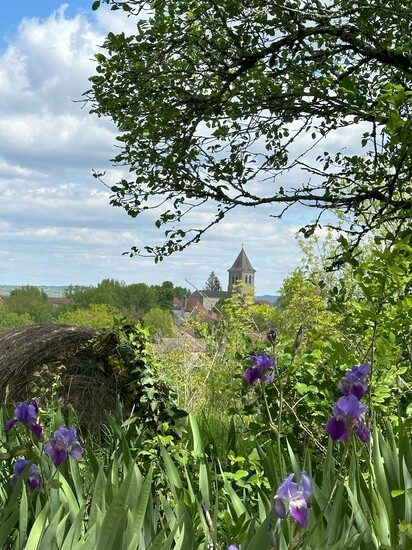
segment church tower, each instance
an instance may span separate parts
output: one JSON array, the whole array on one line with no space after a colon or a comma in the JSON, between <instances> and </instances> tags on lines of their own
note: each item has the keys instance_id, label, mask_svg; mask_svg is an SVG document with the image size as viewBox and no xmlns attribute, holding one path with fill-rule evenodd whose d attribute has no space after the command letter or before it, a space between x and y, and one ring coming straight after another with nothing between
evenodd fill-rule
<instances>
[{"instance_id":1,"label":"church tower","mask_svg":"<svg viewBox=\"0 0 412 550\"><path fill-rule=\"evenodd\" d=\"M238 256L232 266L228 271L229 275L228 282L228 292L233 292L236 284L240 281L250 286L254 291L254 281L256 270L252 266L244 250L242 244L242 248Z\"/></svg>"}]
</instances>

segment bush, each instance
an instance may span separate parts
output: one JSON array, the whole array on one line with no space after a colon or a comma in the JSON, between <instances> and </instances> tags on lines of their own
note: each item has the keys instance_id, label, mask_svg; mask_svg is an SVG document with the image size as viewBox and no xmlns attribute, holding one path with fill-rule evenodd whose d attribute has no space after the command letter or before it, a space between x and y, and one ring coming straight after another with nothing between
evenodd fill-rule
<instances>
[{"instance_id":1,"label":"bush","mask_svg":"<svg viewBox=\"0 0 412 550\"><path fill-rule=\"evenodd\" d=\"M115 307L104 304L91 304L90 306L61 313L57 319L57 323L88 327L97 329L104 328L110 328L115 324L116 318L121 317L121 312L117 309Z\"/></svg>"},{"instance_id":2,"label":"bush","mask_svg":"<svg viewBox=\"0 0 412 550\"><path fill-rule=\"evenodd\" d=\"M149 310L142 318L145 324L149 326L152 337L155 339L166 337L172 337L176 333L176 329L172 314L168 311L157 307Z\"/></svg>"}]
</instances>

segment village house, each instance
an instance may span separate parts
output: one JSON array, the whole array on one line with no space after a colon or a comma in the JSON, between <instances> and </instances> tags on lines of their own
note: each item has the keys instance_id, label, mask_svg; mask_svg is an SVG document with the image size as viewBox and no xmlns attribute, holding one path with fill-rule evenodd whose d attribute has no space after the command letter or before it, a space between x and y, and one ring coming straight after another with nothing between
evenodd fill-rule
<instances>
[{"instance_id":1,"label":"village house","mask_svg":"<svg viewBox=\"0 0 412 550\"><path fill-rule=\"evenodd\" d=\"M234 291L237 285L241 282L254 294L255 276L256 271L252 266L248 257L242 246L241 250L233 264L228 270L228 280L227 291L207 290L197 290L187 297L180 300L175 299L173 303L173 313L175 321L180 324L189 316L201 316L206 322L213 323L217 322L218 318L218 314L215 309L217 304L220 300L228 298Z\"/></svg>"}]
</instances>

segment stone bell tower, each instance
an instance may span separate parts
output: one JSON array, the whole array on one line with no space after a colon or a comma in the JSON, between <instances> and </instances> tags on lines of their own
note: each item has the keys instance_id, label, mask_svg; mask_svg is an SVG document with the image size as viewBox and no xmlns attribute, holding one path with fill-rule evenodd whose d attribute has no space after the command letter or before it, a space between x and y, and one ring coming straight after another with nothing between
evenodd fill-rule
<instances>
[{"instance_id":1,"label":"stone bell tower","mask_svg":"<svg viewBox=\"0 0 412 550\"><path fill-rule=\"evenodd\" d=\"M250 287L251 287L254 292L254 288L255 282L254 282L256 270L252 266L244 250L242 244L242 248L238 256L232 266L228 271L229 275L228 280L228 292L233 292L236 285L239 281L241 281Z\"/></svg>"}]
</instances>

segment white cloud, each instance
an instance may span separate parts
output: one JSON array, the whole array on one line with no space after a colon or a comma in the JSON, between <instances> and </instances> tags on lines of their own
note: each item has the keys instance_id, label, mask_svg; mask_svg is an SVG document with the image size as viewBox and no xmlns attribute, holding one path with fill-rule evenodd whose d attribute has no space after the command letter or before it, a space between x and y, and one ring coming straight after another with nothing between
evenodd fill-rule
<instances>
[{"instance_id":1,"label":"white cloud","mask_svg":"<svg viewBox=\"0 0 412 550\"><path fill-rule=\"evenodd\" d=\"M121 12L98 10L94 16L84 14L68 17L63 7L45 19L24 19L0 56L0 246L1 284L66 284L73 283L94 284L105 277L114 277L128 282L141 281L156 283L169 279L178 284L185 284L185 277L200 288L212 268L225 284L228 270L237 255L242 242L257 272L257 289L259 293L276 292L283 278L298 262L299 252L288 226L268 218L272 210L265 208L232 212L227 219L212 229L202 242L156 265L146 258L130 258L121 254L133 245L141 246L161 241L161 235L154 228L154 213L150 212L134 221L122 209L109 206L111 191L91 176L91 169L107 170L105 181L110 187L122 174L121 169L111 167L108 161L114 154L116 130L111 122L91 115L76 102L90 86L88 78L94 71L94 56L108 31L129 33L135 30L136 21ZM211 211L209 207L188 216L187 221L194 225L210 221Z\"/></svg>"}]
</instances>

